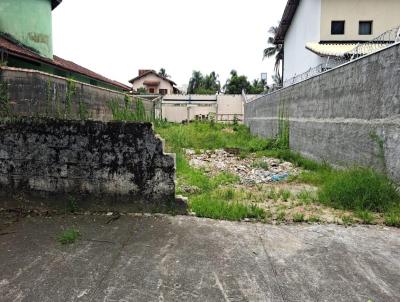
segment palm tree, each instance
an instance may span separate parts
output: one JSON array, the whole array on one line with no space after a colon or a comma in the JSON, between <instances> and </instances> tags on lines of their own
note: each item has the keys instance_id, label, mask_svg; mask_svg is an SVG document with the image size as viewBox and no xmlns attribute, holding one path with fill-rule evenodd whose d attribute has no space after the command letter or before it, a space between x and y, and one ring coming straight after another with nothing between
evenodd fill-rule
<instances>
[{"instance_id":1,"label":"palm tree","mask_svg":"<svg viewBox=\"0 0 400 302\"><path fill-rule=\"evenodd\" d=\"M199 71L193 71L192 76L189 81L188 90L188 94L194 94L196 90L200 87L203 81L203 76L201 72Z\"/></svg>"},{"instance_id":2,"label":"palm tree","mask_svg":"<svg viewBox=\"0 0 400 302\"><path fill-rule=\"evenodd\" d=\"M169 78L170 76L167 74L165 69L163 68L162 67L158 73L159 75L165 78Z\"/></svg>"},{"instance_id":3,"label":"palm tree","mask_svg":"<svg viewBox=\"0 0 400 302\"><path fill-rule=\"evenodd\" d=\"M275 42L274 36L275 37L278 31L279 26L273 26L267 31L271 34L268 38L268 47L264 49L263 55L263 59L268 58L275 56L275 68L274 66L275 75L280 79L280 83L282 81L281 70L281 65L283 60L284 54L284 49L283 44L277 44L273 43Z\"/></svg>"}]
</instances>

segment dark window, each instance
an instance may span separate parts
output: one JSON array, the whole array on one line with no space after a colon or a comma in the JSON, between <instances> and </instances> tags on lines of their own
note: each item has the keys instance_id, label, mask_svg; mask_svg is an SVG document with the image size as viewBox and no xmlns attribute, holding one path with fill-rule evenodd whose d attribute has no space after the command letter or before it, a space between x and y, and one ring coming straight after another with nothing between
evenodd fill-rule
<instances>
[{"instance_id":1,"label":"dark window","mask_svg":"<svg viewBox=\"0 0 400 302\"><path fill-rule=\"evenodd\" d=\"M95 80L90 79L90 84L96 86L98 85L98 82Z\"/></svg>"},{"instance_id":2,"label":"dark window","mask_svg":"<svg viewBox=\"0 0 400 302\"><path fill-rule=\"evenodd\" d=\"M334 35L344 35L345 31L345 21L332 21L331 28L331 34Z\"/></svg>"},{"instance_id":3,"label":"dark window","mask_svg":"<svg viewBox=\"0 0 400 302\"><path fill-rule=\"evenodd\" d=\"M159 94L164 95L166 95L168 92L168 90L166 89L159 89Z\"/></svg>"},{"instance_id":4,"label":"dark window","mask_svg":"<svg viewBox=\"0 0 400 302\"><path fill-rule=\"evenodd\" d=\"M149 93L152 93L152 95L155 91L155 89L153 88L149 88Z\"/></svg>"},{"instance_id":5,"label":"dark window","mask_svg":"<svg viewBox=\"0 0 400 302\"><path fill-rule=\"evenodd\" d=\"M360 21L359 24L359 34L362 35L371 35L372 33L372 21Z\"/></svg>"}]
</instances>

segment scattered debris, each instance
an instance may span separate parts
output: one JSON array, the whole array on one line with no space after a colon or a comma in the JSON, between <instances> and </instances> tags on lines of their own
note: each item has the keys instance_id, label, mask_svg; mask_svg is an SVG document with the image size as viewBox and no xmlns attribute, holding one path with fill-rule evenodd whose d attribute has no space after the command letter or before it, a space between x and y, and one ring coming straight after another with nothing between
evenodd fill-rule
<instances>
[{"instance_id":1,"label":"scattered debris","mask_svg":"<svg viewBox=\"0 0 400 302\"><path fill-rule=\"evenodd\" d=\"M263 157L259 158L252 156L242 159L238 155L237 150L229 149L222 150L222 149L210 151L211 150L200 150L200 152L190 149L186 149L185 153L189 160L189 164L193 167L203 169L209 176L214 176L222 172L227 172L239 176L241 184L258 184L274 182L279 182L287 179L291 175L298 175L300 170L291 163L282 161L278 159L274 158ZM192 193L190 189L186 193ZM186 192L185 188L182 189Z\"/></svg>"}]
</instances>

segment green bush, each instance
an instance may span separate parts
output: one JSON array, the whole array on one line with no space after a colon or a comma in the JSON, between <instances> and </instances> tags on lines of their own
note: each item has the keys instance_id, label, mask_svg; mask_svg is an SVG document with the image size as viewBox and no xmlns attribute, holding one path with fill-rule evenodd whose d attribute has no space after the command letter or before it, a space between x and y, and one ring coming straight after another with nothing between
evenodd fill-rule
<instances>
[{"instance_id":1,"label":"green bush","mask_svg":"<svg viewBox=\"0 0 400 302\"><path fill-rule=\"evenodd\" d=\"M329 177L325 180L318 194L319 198L321 202L340 209L353 210L380 212L385 212L389 210L393 207L399 204L400 197L391 181L385 176L366 168L353 168L348 170L332 172Z\"/></svg>"}]
</instances>

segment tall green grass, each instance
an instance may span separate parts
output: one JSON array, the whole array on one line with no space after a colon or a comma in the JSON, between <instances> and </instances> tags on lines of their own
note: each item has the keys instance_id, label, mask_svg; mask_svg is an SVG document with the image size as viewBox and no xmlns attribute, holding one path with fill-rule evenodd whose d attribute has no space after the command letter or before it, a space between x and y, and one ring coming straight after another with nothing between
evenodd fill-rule
<instances>
[{"instance_id":1,"label":"tall green grass","mask_svg":"<svg viewBox=\"0 0 400 302\"><path fill-rule=\"evenodd\" d=\"M264 210L253 205L247 205L232 201L228 201L221 198L222 199L215 198L209 194L203 194L193 198L191 202L191 208L193 212L195 212L198 217L203 217L215 219L223 219L235 221L239 221L246 218L263 219L266 215Z\"/></svg>"},{"instance_id":2,"label":"tall green grass","mask_svg":"<svg viewBox=\"0 0 400 302\"><path fill-rule=\"evenodd\" d=\"M318 194L319 200L324 203L334 207L349 210L357 210L379 212L386 212L400 205L400 197L393 183L385 176L367 168L351 168L351 169L332 172L325 178Z\"/></svg>"},{"instance_id":3,"label":"tall green grass","mask_svg":"<svg viewBox=\"0 0 400 302\"><path fill-rule=\"evenodd\" d=\"M209 150L225 148L240 148L241 151L245 153L254 152L271 149L275 141L258 138L252 135L251 134L248 128L243 125L238 125L233 128L228 125L204 122L196 122L185 125L180 125L172 124L157 128L157 132L167 141L169 145L174 151L178 151L183 148L200 149L207 149Z\"/></svg>"}]
</instances>

